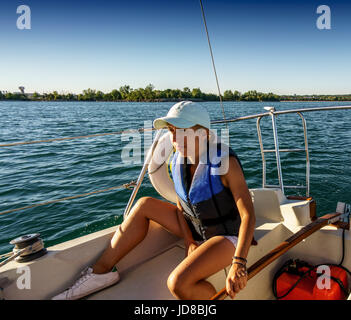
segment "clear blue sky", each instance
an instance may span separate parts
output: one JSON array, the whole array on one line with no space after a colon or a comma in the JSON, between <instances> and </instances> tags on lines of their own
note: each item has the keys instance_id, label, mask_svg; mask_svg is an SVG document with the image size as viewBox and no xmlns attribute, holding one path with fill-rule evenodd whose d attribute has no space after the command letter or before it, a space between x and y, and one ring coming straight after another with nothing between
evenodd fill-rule
<instances>
[{"instance_id":1,"label":"clear blue sky","mask_svg":"<svg viewBox=\"0 0 351 320\"><path fill-rule=\"evenodd\" d=\"M0 5L0 90L18 91L19 84L25 86L27 92L45 92L53 90L78 93L87 88L93 88L106 92L125 84L135 88L144 87L150 82L158 89L191 87L199 87L206 92L216 92L216 86L198 0L179 0L175 1L159 0L110 1L54 0L1 0ZM351 1L335 0L326 2L305 0L293 1L203 0L222 92L227 89L246 91L251 89L282 94L336 94L351 93ZM17 30L16 25L17 16L16 7L22 4L30 6L32 13L32 30ZM318 30L316 26L317 15L316 8L323 3L331 8L331 30Z\"/></svg>"}]
</instances>

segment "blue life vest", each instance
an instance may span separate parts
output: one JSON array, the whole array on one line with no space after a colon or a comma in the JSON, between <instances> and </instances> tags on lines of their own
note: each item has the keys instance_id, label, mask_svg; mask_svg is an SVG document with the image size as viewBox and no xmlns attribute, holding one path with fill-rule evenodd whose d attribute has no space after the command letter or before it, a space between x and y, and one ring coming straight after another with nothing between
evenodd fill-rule
<instances>
[{"instance_id":1,"label":"blue life vest","mask_svg":"<svg viewBox=\"0 0 351 320\"><path fill-rule=\"evenodd\" d=\"M175 152L172 161L172 176L174 183L176 192L183 210L184 216L192 233L194 240L206 240L217 235L233 235L238 236L241 221L238 209L230 189L224 186L221 181L219 174L216 174L221 163L214 164L215 156L211 156L207 149L207 162L199 163L194 174L190 188L188 188L187 180L186 159L181 156L178 151ZM217 160L228 155L221 147L220 142L217 146ZM240 161L233 150L229 148L229 156L234 156L241 166Z\"/></svg>"}]
</instances>

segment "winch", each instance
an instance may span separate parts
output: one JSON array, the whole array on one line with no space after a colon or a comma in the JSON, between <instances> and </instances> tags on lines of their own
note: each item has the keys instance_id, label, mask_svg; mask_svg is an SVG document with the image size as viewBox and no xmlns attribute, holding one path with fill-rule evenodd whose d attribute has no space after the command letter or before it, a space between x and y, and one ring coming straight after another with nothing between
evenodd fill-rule
<instances>
[{"instance_id":1,"label":"winch","mask_svg":"<svg viewBox=\"0 0 351 320\"><path fill-rule=\"evenodd\" d=\"M28 262L40 257L47 253L43 240L40 237L39 233L30 234L24 235L10 241L10 244L15 245L14 249L13 249L12 253L7 254L2 256L2 257L7 259L0 263L0 267L13 260L20 263Z\"/></svg>"}]
</instances>

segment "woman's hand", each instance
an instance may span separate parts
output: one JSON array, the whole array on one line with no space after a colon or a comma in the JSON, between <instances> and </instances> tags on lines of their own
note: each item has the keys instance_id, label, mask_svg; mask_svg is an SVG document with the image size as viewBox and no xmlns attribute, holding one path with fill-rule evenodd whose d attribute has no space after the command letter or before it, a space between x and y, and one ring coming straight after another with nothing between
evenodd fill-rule
<instances>
[{"instance_id":1,"label":"woman's hand","mask_svg":"<svg viewBox=\"0 0 351 320\"><path fill-rule=\"evenodd\" d=\"M246 266L241 264L239 264L233 263L231 267L226 280L226 290L229 296L233 299L234 299L235 295L246 286L247 280L247 275Z\"/></svg>"},{"instance_id":2,"label":"woman's hand","mask_svg":"<svg viewBox=\"0 0 351 320\"><path fill-rule=\"evenodd\" d=\"M186 245L186 256L189 256L199 245L194 241L190 242Z\"/></svg>"}]
</instances>

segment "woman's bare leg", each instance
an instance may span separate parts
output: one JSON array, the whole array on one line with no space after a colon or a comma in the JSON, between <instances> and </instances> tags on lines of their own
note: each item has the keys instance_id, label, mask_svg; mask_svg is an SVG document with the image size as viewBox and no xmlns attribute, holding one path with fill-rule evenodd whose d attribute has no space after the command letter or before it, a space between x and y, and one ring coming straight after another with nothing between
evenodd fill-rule
<instances>
[{"instance_id":1,"label":"woman's bare leg","mask_svg":"<svg viewBox=\"0 0 351 320\"><path fill-rule=\"evenodd\" d=\"M177 236L182 237L182 232L179 225L175 205L150 197L143 197L138 200L131 210L128 216L119 227L115 233L108 246L98 260L93 266L93 272L98 274L109 272L117 262L121 259L143 240L147 234L149 226L149 221L152 220L158 223Z\"/></svg>"},{"instance_id":2,"label":"woman's bare leg","mask_svg":"<svg viewBox=\"0 0 351 320\"><path fill-rule=\"evenodd\" d=\"M196 299L210 299L216 292L216 291L212 284L205 280L209 276L223 269L229 265L235 252L235 248L229 240L222 236L215 236L206 241L197 248L173 270L168 279L167 284L171 292L176 298L189 300Z\"/></svg>"}]
</instances>

